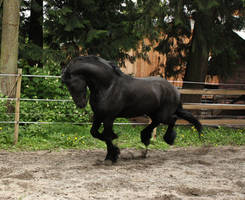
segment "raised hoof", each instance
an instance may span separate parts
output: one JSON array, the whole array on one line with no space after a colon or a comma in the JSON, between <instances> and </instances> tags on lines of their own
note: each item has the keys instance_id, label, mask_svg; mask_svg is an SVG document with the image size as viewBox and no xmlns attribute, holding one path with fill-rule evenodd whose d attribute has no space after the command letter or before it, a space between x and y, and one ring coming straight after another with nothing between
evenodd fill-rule
<instances>
[{"instance_id":1,"label":"raised hoof","mask_svg":"<svg viewBox=\"0 0 245 200\"><path fill-rule=\"evenodd\" d=\"M172 131L170 135L170 133L166 133L164 136L164 139L167 144L172 145L174 144L174 141L176 137L176 132L174 131Z\"/></svg>"},{"instance_id":2,"label":"raised hoof","mask_svg":"<svg viewBox=\"0 0 245 200\"><path fill-rule=\"evenodd\" d=\"M150 140L146 140L141 142L144 144L147 148L150 144Z\"/></svg>"},{"instance_id":3,"label":"raised hoof","mask_svg":"<svg viewBox=\"0 0 245 200\"><path fill-rule=\"evenodd\" d=\"M151 133L145 132L141 132L141 141L146 147L149 146L150 143Z\"/></svg>"}]
</instances>

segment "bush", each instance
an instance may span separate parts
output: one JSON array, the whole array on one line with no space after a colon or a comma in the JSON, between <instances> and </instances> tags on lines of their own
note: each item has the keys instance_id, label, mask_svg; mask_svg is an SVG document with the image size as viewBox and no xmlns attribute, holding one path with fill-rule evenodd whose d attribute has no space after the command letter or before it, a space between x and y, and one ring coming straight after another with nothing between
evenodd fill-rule
<instances>
[{"instance_id":1,"label":"bush","mask_svg":"<svg viewBox=\"0 0 245 200\"><path fill-rule=\"evenodd\" d=\"M48 99L62 99L67 98L70 96L67 90L63 84L62 86L60 79L58 78L48 78L28 77L23 77L22 80L21 97L27 98ZM42 69L36 66L32 67L24 63L21 64L21 65L23 69L23 74L40 75L47 75L60 76L61 72L60 66L55 63L51 62L50 61L48 65L44 65Z\"/></svg>"},{"instance_id":2,"label":"bush","mask_svg":"<svg viewBox=\"0 0 245 200\"><path fill-rule=\"evenodd\" d=\"M85 108L81 110L77 108L73 102L40 102L26 101L28 102L23 101L21 104L20 108L21 112L20 115L21 121L32 122L71 122L75 123L87 122L91 121L92 116L92 112L90 107L88 104L86 108Z\"/></svg>"},{"instance_id":3,"label":"bush","mask_svg":"<svg viewBox=\"0 0 245 200\"><path fill-rule=\"evenodd\" d=\"M2 99L4 100L0 100L0 120L1 122L10 121L14 121L14 113L15 107L14 107L15 105L13 101L9 101ZM5 98L5 96L1 94L0 93L0 98Z\"/></svg>"},{"instance_id":4,"label":"bush","mask_svg":"<svg viewBox=\"0 0 245 200\"><path fill-rule=\"evenodd\" d=\"M72 122L76 123L81 122L87 122L91 121L92 115L91 109L89 105L84 109L79 110L73 102L71 97L68 91L65 86L61 84L60 78L48 78L28 77L24 76L22 79L21 98L32 99L51 99L60 100L65 99L72 100L67 102L63 102L35 101L21 101L20 106L20 121L29 122ZM20 66L22 66L23 70L23 74L40 75L51 75L60 76L60 68L57 64L50 61L48 65L46 65L42 68L38 68L37 66L31 67L23 62L20 62ZM8 102L5 100L0 100L0 121L14 121L14 109L15 102ZM4 97L2 94L0 97ZM11 106L13 109L9 109Z\"/></svg>"}]
</instances>

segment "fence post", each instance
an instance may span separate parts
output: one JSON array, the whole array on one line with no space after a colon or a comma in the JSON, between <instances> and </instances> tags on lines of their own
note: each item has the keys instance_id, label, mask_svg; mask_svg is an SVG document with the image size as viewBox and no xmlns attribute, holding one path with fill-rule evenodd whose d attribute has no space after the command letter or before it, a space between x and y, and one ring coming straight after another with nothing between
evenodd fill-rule
<instances>
[{"instance_id":1,"label":"fence post","mask_svg":"<svg viewBox=\"0 0 245 200\"><path fill-rule=\"evenodd\" d=\"M14 145L16 145L18 141L19 131L19 126L20 110L20 103L21 87L22 73L22 69L18 69L17 83L16 90L16 97L15 114L15 122L14 139Z\"/></svg>"}]
</instances>

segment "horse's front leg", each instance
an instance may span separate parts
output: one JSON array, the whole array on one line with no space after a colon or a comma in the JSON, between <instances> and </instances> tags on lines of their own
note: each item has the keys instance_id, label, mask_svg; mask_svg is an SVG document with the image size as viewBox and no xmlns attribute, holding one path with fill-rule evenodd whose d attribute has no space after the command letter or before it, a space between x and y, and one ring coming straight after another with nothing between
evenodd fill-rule
<instances>
[{"instance_id":1,"label":"horse's front leg","mask_svg":"<svg viewBox=\"0 0 245 200\"><path fill-rule=\"evenodd\" d=\"M113 124L114 120L105 120L104 123L104 130L102 134L104 136L105 142L107 146L107 154L105 160L111 160L113 163L116 162L120 153L120 151L118 147L112 143L112 140L117 138L118 137L113 131Z\"/></svg>"},{"instance_id":2,"label":"horse's front leg","mask_svg":"<svg viewBox=\"0 0 245 200\"><path fill-rule=\"evenodd\" d=\"M141 131L141 142L144 143L146 147L150 144L150 140L152 136L152 133L155 127L156 128L160 123L158 121L154 120L153 119L150 125L149 125Z\"/></svg>"},{"instance_id":3,"label":"horse's front leg","mask_svg":"<svg viewBox=\"0 0 245 200\"><path fill-rule=\"evenodd\" d=\"M90 131L90 132L93 137L101 140L104 141L104 137L102 133L101 135L98 130L100 128L102 121L97 118L95 117L97 116L94 116L93 121L92 127Z\"/></svg>"},{"instance_id":4,"label":"horse's front leg","mask_svg":"<svg viewBox=\"0 0 245 200\"><path fill-rule=\"evenodd\" d=\"M141 131L141 142L145 144L146 148L147 149L143 152L142 157L144 157L144 159L147 155L148 149L148 145L150 144L150 140L152 136L152 133L155 127L156 128L160 123L158 121L154 120L153 119L150 125L149 125Z\"/></svg>"}]
</instances>

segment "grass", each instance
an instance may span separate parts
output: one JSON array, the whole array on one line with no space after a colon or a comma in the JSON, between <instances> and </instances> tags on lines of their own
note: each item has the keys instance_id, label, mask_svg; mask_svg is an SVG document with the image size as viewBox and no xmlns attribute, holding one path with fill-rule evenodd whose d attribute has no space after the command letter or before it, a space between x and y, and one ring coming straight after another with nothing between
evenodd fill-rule
<instances>
[{"instance_id":1,"label":"grass","mask_svg":"<svg viewBox=\"0 0 245 200\"><path fill-rule=\"evenodd\" d=\"M32 124L34 125L20 126L19 137L19 141L17 145L13 146L13 134L14 130L13 127L5 126L0 127L0 149L3 149L11 151L19 151L48 150L71 149L99 149L107 147L103 144L105 143L93 138L90 134L90 125L79 126L77 125L40 125ZM215 128L205 127L200 139L197 132L193 127L183 126L177 126L175 129L178 134L175 143L174 147L200 146L205 145L217 146L224 145L245 145L245 129L237 129L221 127ZM140 141L140 132L143 128L142 126L116 125L114 127L115 132L119 135L119 138L113 142L121 148L144 148L144 145ZM163 150L170 147L162 140L163 136L166 131L166 126L160 126L157 130L157 139L151 141L149 148L154 149L159 149Z\"/></svg>"}]
</instances>

